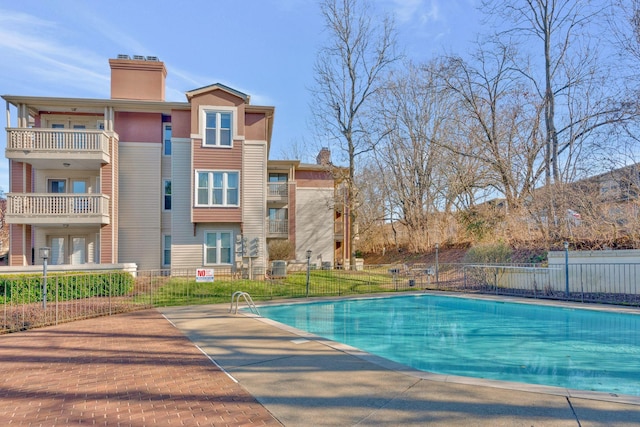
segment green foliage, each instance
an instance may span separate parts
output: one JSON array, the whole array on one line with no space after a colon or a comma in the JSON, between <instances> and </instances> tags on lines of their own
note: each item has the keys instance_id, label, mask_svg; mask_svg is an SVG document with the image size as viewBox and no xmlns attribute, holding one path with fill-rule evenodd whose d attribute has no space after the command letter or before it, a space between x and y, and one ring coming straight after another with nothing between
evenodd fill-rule
<instances>
[{"instance_id":1,"label":"green foliage","mask_svg":"<svg viewBox=\"0 0 640 427\"><path fill-rule=\"evenodd\" d=\"M92 297L119 296L125 295L133 290L134 279L131 274L124 272L111 272L109 273L81 274L54 273L47 276L47 300L69 300ZM14 275L0 276L0 298L6 303L15 303L22 304L42 301L42 291L43 279L42 275Z\"/></svg>"},{"instance_id":2,"label":"green foliage","mask_svg":"<svg viewBox=\"0 0 640 427\"><path fill-rule=\"evenodd\" d=\"M464 260L465 263L476 264L499 264L508 263L511 261L512 249L504 243L500 242L500 243L478 245L469 249L465 255Z\"/></svg>"}]
</instances>

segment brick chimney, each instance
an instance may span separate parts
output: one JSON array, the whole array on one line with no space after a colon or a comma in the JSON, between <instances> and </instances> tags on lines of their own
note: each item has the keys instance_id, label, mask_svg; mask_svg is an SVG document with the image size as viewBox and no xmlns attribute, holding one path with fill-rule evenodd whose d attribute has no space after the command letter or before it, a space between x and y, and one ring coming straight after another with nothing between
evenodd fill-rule
<instances>
[{"instance_id":1,"label":"brick chimney","mask_svg":"<svg viewBox=\"0 0 640 427\"><path fill-rule=\"evenodd\" d=\"M319 152L316 158L316 161L318 165L327 166L331 165L331 153L328 147L323 147Z\"/></svg>"},{"instance_id":2,"label":"brick chimney","mask_svg":"<svg viewBox=\"0 0 640 427\"><path fill-rule=\"evenodd\" d=\"M134 55L132 60L128 55L118 55L118 59L110 59L109 62L111 70L111 99L119 99L161 101L165 101L165 81L167 72L163 62L159 61L157 57Z\"/></svg>"}]
</instances>

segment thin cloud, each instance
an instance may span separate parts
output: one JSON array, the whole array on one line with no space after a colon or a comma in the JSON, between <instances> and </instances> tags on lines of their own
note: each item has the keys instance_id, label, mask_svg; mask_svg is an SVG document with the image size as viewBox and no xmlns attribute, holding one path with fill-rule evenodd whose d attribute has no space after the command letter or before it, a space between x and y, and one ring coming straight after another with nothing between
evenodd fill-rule
<instances>
[{"instance_id":1,"label":"thin cloud","mask_svg":"<svg viewBox=\"0 0 640 427\"><path fill-rule=\"evenodd\" d=\"M133 55L155 55L157 54L142 44L135 38L131 36L120 28L114 25L112 21L103 19L98 14L92 13L87 13L84 17L86 26L90 27L94 32L101 35L101 36L122 51L116 52Z\"/></svg>"},{"instance_id":2,"label":"thin cloud","mask_svg":"<svg viewBox=\"0 0 640 427\"><path fill-rule=\"evenodd\" d=\"M393 4L393 12L396 18L399 22L404 24L409 22L416 21L422 23L442 21L441 7L438 0L391 0Z\"/></svg>"},{"instance_id":3,"label":"thin cloud","mask_svg":"<svg viewBox=\"0 0 640 427\"><path fill-rule=\"evenodd\" d=\"M97 89L108 84L108 76L100 72L104 59L92 52L87 50L69 46L63 39L66 34L65 29L59 28L56 23L43 20L27 14L0 10L0 55L7 59L0 68L0 74L7 78L20 79L36 78L45 81L59 81L95 93Z\"/></svg>"}]
</instances>

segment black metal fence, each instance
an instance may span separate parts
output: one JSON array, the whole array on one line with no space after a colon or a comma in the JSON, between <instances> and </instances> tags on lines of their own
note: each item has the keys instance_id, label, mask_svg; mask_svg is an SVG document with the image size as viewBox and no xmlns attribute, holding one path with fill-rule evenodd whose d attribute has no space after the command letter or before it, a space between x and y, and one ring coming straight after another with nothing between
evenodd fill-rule
<instances>
[{"instance_id":1,"label":"black metal fence","mask_svg":"<svg viewBox=\"0 0 640 427\"><path fill-rule=\"evenodd\" d=\"M367 266L358 271L323 269L302 270L275 276L260 268L238 271L227 268L215 268L213 279L205 277L198 281L194 270L167 270L139 271L135 276L122 272L52 274L44 280L42 275L22 275L0 276L1 319L0 332L10 332L75 320L161 306L199 304L229 303L234 291L248 292L255 301L288 298L298 298L428 290L502 295L640 306L640 264L591 264L559 265L544 267L529 265L472 265L468 264L410 265L383 265Z\"/></svg>"}]
</instances>

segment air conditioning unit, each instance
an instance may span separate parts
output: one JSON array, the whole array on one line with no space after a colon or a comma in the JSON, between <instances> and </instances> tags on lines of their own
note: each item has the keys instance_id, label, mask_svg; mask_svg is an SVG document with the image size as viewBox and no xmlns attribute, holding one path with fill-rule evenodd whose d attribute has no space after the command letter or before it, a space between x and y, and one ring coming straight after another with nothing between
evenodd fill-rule
<instances>
[{"instance_id":1,"label":"air conditioning unit","mask_svg":"<svg viewBox=\"0 0 640 427\"><path fill-rule=\"evenodd\" d=\"M133 59L136 60L145 60L145 57L141 55L133 55Z\"/></svg>"},{"instance_id":2,"label":"air conditioning unit","mask_svg":"<svg viewBox=\"0 0 640 427\"><path fill-rule=\"evenodd\" d=\"M148 61L159 61L158 57L156 56L147 56L146 59Z\"/></svg>"},{"instance_id":3,"label":"air conditioning unit","mask_svg":"<svg viewBox=\"0 0 640 427\"><path fill-rule=\"evenodd\" d=\"M125 60L129 60L130 58L130 56L126 54L118 54L117 59Z\"/></svg>"}]
</instances>

